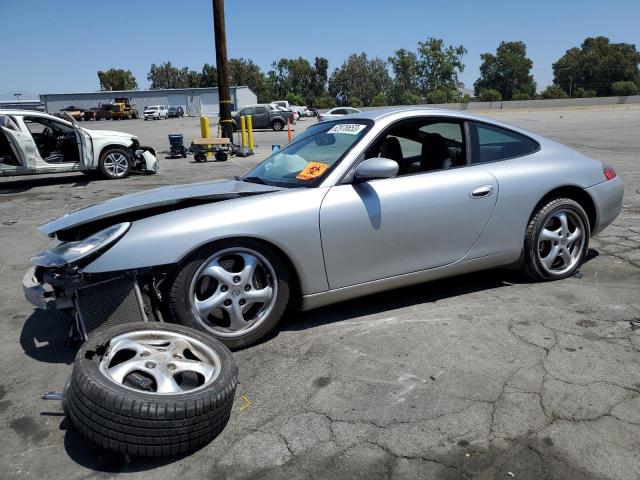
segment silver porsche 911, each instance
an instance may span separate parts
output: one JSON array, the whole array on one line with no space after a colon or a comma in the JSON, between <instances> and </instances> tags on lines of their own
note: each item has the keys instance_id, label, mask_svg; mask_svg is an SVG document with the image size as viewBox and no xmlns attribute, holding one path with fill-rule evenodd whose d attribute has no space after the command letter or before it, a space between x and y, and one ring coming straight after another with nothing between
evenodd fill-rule
<instances>
[{"instance_id":1,"label":"silver porsche 911","mask_svg":"<svg viewBox=\"0 0 640 480\"><path fill-rule=\"evenodd\" d=\"M81 339L102 325L143 319L176 322L208 332L232 348L255 343L277 325L287 308L310 309L359 296L463 273L502 266L520 267L530 278L541 281L563 279L575 273L586 255L589 239L614 220L622 207L623 185L613 168L538 135L504 124L462 112L428 109L393 109L364 112L314 125L240 179L166 187L119 197L68 214L39 227L40 231L62 242L32 258L33 267L24 277L24 293L35 306L69 311L73 316Z\"/></svg>"}]
</instances>

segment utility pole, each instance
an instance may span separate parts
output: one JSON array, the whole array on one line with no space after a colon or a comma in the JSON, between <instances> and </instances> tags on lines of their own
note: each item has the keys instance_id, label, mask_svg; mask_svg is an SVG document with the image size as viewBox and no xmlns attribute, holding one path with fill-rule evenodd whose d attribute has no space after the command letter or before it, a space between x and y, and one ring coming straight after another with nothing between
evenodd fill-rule
<instances>
[{"instance_id":1,"label":"utility pole","mask_svg":"<svg viewBox=\"0 0 640 480\"><path fill-rule=\"evenodd\" d=\"M572 83L573 77L571 76L569 76L570 82L569 97L571 100L572 96Z\"/></svg>"},{"instance_id":2,"label":"utility pole","mask_svg":"<svg viewBox=\"0 0 640 480\"><path fill-rule=\"evenodd\" d=\"M231 103L229 85L229 79L224 11L224 0L212 0L213 7L214 35L216 54L216 61L218 81L219 106L221 129L224 137L228 138L233 142L233 126L231 118Z\"/></svg>"}]
</instances>

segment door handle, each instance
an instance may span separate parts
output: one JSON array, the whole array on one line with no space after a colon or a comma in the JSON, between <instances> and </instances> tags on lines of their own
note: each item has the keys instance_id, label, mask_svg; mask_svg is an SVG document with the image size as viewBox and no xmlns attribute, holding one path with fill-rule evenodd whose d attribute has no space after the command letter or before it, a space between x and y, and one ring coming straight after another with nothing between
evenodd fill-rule
<instances>
[{"instance_id":1,"label":"door handle","mask_svg":"<svg viewBox=\"0 0 640 480\"><path fill-rule=\"evenodd\" d=\"M483 185L485 186L481 186L474 189L470 192L470 197L475 199L480 198L491 196L494 190L493 186L491 185Z\"/></svg>"}]
</instances>

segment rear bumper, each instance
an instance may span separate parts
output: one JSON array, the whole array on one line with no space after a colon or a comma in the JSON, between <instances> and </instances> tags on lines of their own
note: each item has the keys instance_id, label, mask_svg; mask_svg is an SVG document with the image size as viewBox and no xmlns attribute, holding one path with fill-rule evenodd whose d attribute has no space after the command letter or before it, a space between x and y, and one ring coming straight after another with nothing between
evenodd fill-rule
<instances>
[{"instance_id":1,"label":"rear bumper","mask_svg":"<svg viewBox=\"0 0 640 480\"><path fill-rule=\"evenodd\" d=\"M614 179L600 183L586 189L586 191L593 199L596 210L596 224L591 234L594 235L600 232L615 220L621 211L624 191L624 185L618 176Z\"/></svg>"}]
</instances>

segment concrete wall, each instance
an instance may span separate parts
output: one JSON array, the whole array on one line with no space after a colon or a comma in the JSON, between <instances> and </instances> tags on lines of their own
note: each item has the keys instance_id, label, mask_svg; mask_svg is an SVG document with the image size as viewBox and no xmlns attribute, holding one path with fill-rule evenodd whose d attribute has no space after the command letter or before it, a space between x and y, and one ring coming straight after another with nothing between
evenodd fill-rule
<instances>
[{"instance_id":1,"label":"concrete wall","mask_svg":"<svg viewBox=\"0 0 640 480\"><path fill-rule=\"evenodd\" d=\"M85 109L99 107L105 103L112 103L116 97L128 97L140 114L148 105L167 105L182 106L187 115L197 115L218 116L218 88L196 88L194 89L141 90L131 91L107 91L80 93L58 94L44 94L40 97L45 106L45 110L49 113L55 113L69 106L73 106ZM256 94L247 87L231 87L231 99L235 102L237 108L257 102Z\"/></svg>"},{"instance_id":2,"label":"concrete wall","mask_svg":"<svg viewBox=\"0 0 640 480\"><path fill-rule=\"evenodd\" d=\"M506 101L490 102L470 102L466 104L462 103L434 104L409 105L397 106L400 107L419 107L442 108L456 110L480 110L503 109L534 108L553 108L571 106L605 105L626 104L636 104L640 103L640 95L634 96L581 98L569 99L543 100ZM359 110L372 110L382 107L364 107Z\"/></svg>"}]
</instances>

